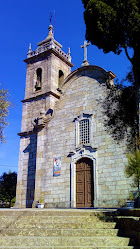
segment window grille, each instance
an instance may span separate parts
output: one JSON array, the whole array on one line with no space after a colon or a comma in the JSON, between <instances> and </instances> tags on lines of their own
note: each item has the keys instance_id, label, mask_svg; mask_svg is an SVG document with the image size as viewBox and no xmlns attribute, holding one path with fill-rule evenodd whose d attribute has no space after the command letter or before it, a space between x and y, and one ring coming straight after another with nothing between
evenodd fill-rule
<instances>
[{"instance_id":1,"label":"window grille","mask_svg":"<svg viewBox=\"0 0 140 249\"><path fill-rule=\"evenodd\" d=\"M90 143L89 130L89 120L87 119L83 119L85 120L81 120L79 123L79 133L80 137L79 135L80 140L80 144L86 144Z\"/></svg>"}]
</instances>

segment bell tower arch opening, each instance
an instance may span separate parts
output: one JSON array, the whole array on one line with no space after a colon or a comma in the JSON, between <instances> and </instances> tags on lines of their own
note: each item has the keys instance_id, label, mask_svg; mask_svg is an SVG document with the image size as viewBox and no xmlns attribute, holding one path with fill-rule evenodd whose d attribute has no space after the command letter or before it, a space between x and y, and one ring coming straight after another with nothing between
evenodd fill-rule
<instances>
[{"instance_id":1,"label":"bell tower arch opening","mask_svg":"<svg viewBox=\"0 0 140 249\"><path fill-rule=\"evenodd\" d=\"M35 87L35 91L41 90L42 84L42 69L40 68L39 67L36 71L36 80Z\"/></svg>"},{"instance_id":2,"label":"bell tower arch opening","mask_svg":"<svg viewBox=\"0 0 140 249\"><path fill-rule=\"evenodd\" d=\"M60 87L61 86L64 79L64 74L62 70L59 70L58 81L58 87Z\"/></svg>"}]
</instances>

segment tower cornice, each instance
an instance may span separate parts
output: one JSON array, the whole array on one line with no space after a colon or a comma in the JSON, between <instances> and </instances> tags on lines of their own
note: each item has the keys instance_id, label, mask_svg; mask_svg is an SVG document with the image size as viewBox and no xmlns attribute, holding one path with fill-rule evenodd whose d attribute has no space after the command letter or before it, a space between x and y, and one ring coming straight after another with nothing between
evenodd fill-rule
<instances>
[{"instance_id":1,"label":"tower cornice","mask_svg":"<svg viewBox=\"0 0 140 249\"><path fill-rule=\"evenodd\" d=\"M57 49L53 48L42 48L41 51L38 50L40 47L39 48L31 53L32 55L25 59L24 62L28 63L26 64L33 62L40 57L40 58L45 56L49 54L49 53L53 53L54 54L62 60L68 65L71 67L75 66L73 65L75 64L71 63L72 62L68 60L69 55L68 55L64 52L61 50L58 51Z\"/></svg>"},{"instance_id":2,"label":"tower cornice","mask_svg":"<svg viewBox=\"0 0 140 249\"><path fill-rule=\"evenodd\" d=\"M58 99L60 99L60 94L57 94L51 91L47 91L49 92L39 94L32 97L26 98L23 100L20 101L23 102L23 103L33 101L33 100L41 98L45 96L51 95L57 98Z\"/></svg>"}]
</instances>

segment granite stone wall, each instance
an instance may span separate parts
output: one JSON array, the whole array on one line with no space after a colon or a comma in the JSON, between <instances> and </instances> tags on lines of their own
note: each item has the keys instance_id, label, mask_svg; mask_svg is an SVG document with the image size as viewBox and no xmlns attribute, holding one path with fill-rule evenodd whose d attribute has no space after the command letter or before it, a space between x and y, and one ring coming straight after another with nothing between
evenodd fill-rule
<instances>
[{"instance_id":1,"label":"granite stone wall","mask_svg":"<svg viewBox=\"0 0 140 249\"><path fill-rule=\"evenodd\" d=\"M96 206L101 207L114 207L119 206L121 202L127 199L129 192L131 189L131 180L126 178L124 174L124 168L127 161L126 156L126 148L125 141L119 144L117 144L107 132L104 126L104 119L106 118L103 114L102 100L103 100L106 94L107 86L106 88L107 72L99 67L87 66L77 70L68 76L61 87L60 99L54 99L53 114L49 122L46 123L45 127L40 130L35 134L29 137L21 137L21 139L17 194L17 202L19 206L25 207L28 186L27 181L27 174L29 174L30 162L35 163L34 169L35 181L35 189L34 198L36 202L43 193L44 202L46 207L71 207L71 181L73 176L71 174L72 161L71 152L76 155L77 151L82 150L83 146L76 147L76 130L75 119L84 113L92 116L92 127L90 135L92 137L90 147L96 149L96 186L94 195L97 195ZM23 113L22 130L23 131L32 129L31 123L32 119L39 115L39 112L42 107L47 110L50 96L46 96L45 98L35 101L24 103ZM61 156L61 175L56 177L53 176L53 159ZM36 159L34 162L30 157L30 153L26 153L24 152L29 145L33 155L36 153ZM86 154L88 158L88 147ZM36 148L34 147L36 143Z\"/></svg>"},{"instance_id":2,"label":"granite stone wall","mask_svg":"<svg viewBox=\"0 0 140 249\"><path fill-rule=\"evenodd\" d=\"M102 71L95 69L90 71L87 67L87 70L84 69L80 75L79 71L74 77L67 81L62 88L63 95L62 95L56 112L54 117L48 124L46 128L45 151L44 155L46 159L46 165L44 165L44 171L43 186L42 190L45 194L45 203L50 204L58 205L63 202L68 206L70 201L70 168L71 158L68 156L71 151L75 151L75 124L74 119L78 116L84 113L87 114L92 114L93 129L91 133L93 144L91 145L93 148L97 148L97 180L98 186L97 201L97 205L102 207L105 206L117 206L121 200L126 199L131 188L130 183L132 182L124 177L124 168L127 161L126 156L126 150L125 141L118 145L106 131L104 125L103 107L100 100L102 100L106 93L106 86L105 82L106 78ZM53 175L53 157L62 157L62 167L61 176L54 178Z\"/></svg>"}]
</instances>

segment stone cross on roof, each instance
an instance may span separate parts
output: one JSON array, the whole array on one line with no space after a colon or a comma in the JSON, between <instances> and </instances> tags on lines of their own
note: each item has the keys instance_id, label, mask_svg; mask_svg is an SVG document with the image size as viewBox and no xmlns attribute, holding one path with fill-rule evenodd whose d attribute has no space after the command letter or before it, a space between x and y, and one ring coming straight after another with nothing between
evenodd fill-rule
<instances>
[{"instance_id":1,"label":"stone cross on roof","mask_svg":"<svg viewBox=\"0 0 140 249\"><path fill-rule=\"evenodd\" d=\"M89 65L89 63L87 59L87 46L88 46L91 44L86 42L88 41L84 41L84 45L81 45L81 48L84 48L84 60L82 66Z\"/></svg>"}]
</instances>

